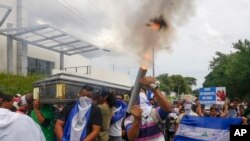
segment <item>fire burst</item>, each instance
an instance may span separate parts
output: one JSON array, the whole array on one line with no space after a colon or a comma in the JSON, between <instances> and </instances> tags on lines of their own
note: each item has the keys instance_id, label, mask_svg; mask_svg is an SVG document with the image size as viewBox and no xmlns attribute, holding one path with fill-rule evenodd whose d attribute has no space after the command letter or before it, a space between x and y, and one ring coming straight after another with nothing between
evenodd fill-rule
<instances>
[{"instance_id":1,"label":"fire burst","mask_svg":"<svg viewBox=\"0 0 250 141\"><path fill-rule=\"evenodd\" d=\"M166 29L167 27L167 23L165 21L163 17L163 15L162 15L158 17L150 20L150 22L145 25L148 26L153 30L156 31L156 30L160 31L162 29Z\"/></svg>"}]
</instances>

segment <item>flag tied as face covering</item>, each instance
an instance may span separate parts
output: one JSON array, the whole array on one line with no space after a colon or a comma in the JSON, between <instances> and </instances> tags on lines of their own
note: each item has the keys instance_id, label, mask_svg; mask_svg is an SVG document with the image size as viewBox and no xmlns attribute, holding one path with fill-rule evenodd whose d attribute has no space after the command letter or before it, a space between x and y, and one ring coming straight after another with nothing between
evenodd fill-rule
<instances>
[{"instance_id":1,"label":"flag tied as face covering","mask_svg":"<svg viewBox=\"0 0 250 141\"><path fill-rule=\"evenodd\" d=\"M124 117L125 117L127 109L127 105L122 101L121 100L117 100L116 103L115 112L113 116L112 115L111 124L112 124L117 121Z\"/></svg>"},{"instance_id":2,"label":"flag tied as face covering","mask_svg":"<svg viewBox=\"0 0 250 141\"><path fill-rule=\"evenodd\" d=\"M238 125L242 123L242 119L240 118L219 118L203 117L191 116L185 115L182 119L175 136L174 141L201 141L229 141L230 133L229 131L230 125Z\"/></svg>"}]
</instances>

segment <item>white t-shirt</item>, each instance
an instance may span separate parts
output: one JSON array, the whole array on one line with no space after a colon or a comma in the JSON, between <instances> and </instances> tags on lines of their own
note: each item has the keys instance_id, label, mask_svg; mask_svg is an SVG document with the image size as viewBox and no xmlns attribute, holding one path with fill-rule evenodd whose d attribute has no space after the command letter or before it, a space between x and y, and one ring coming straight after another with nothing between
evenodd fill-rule
<instances>
[{"instance_id":1,"label":"white t-shirt","mask_svg":"<svg viewBox=\"0 0 250 141\"><path fill-rule=\"evenodd\" d=\"M112 136L119 137L117 136L121 137L122 135L122 127L121 127L123 119L124 119L124 117L114 123L110 125L109 131L109 135Z\"/></svg>"}]
</instances>

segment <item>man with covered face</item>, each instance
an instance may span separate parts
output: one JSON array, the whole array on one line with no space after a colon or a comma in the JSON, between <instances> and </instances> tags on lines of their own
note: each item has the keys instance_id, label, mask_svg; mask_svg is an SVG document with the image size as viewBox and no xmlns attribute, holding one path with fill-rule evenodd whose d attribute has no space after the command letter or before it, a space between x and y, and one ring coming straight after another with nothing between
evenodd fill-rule
<instances>
[{"instance_id":1,"label":"man with covered face","mask_svg":"<svg viewBox=\"0 0 250 141\"><path fill-rule=\"evenodd\" d=\"M184 109L184 113L181 113L176 120L176 127L175 125L176 130L176 132L179 126L180 122L184 115L187 115L198 116L197 113L196 113L192 111L192 104L191 100L185 100L183 105Z\"/></svg>"},{"instance_id":2,"label":"man with covered face","mask_svg":"<svg viewBox=\"0 0 250 141\"><path fill-rule=\"evenodd\" d=\"M167 118L169 112L170 114L171 110L171 106L164 95L161 92L159 88L154 85L150 85L156 83L156 80L152 77L145 77L141 79L140 83L144 86L145 86L153 92L158 102L159 106L158 108L155 108L150 104L144 91L141 91L139 95L140 99L139 100L139 105L135 105L131 108L130 113L131 111L131 115L125 118L125 122L124 123L129 140L135 140L156 141L165 141L164 135L163 134L161 130L157 125L158 122Z\"/></svg>"},{"instance_id":3,"label":"man with covered face","mask_svg":"<svg viewBox=\"0 0 250 141\"><path fill-rule=\"evenodd\" d=\"M60 114L59 117L56 122L55 127L55 133L58 140L59 141L94 141L100 131L102 123L102 115L100 110L96 105L92 104L92 101L94 93L94 89L93 87L89 85L84 85L80 91L79 98L77 102L76 103L72 103L64 108Z\"/></svg>"}]
</instances>

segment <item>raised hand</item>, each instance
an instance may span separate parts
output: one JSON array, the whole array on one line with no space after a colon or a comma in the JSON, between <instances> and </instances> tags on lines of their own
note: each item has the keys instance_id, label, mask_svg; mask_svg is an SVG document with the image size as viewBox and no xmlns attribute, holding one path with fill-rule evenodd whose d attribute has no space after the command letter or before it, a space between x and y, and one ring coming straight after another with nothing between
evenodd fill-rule
<instances>
[{"instance_id":1,"label":"raised hand","mask_svg":"<svg viewBox=\"0 0 250 141\"><path fill-rule=\"evenodd\" d=\"M140 120L141 120L142 116L142 114L143 110L137 105L135 105L131 108L130 112L134 117L135 119Z\"/></svg>"}]
</instances>

